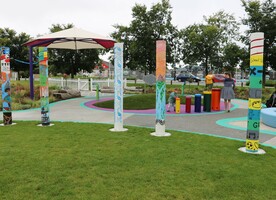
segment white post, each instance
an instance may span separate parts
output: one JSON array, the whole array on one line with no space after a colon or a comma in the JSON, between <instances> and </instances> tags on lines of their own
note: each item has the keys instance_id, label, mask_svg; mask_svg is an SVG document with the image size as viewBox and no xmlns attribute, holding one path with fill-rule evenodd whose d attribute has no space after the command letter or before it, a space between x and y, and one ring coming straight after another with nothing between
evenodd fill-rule
<instances>
[{"instance_id":1,"label":"white post","mask_svg":"<svg viewBox=\"0 0 276 200\"><path fill-rule=\"evenodd\" d=\"M64 88L64 79L65 78L61 77L61 88Z\"/></svg>"},{"instance_id":2,"label":"white post","mask_svg":"<svg viewBox=\"0 0 276 200\"><path fill-rule=\"evenodd\" d=\"M124 88L128 87L127 86L127 79L125 77L124 82Z\"/></svg>"},{"instance_id":3,"label":"white post","mask_svg":"<svg viewBox=\"0 0 276 200\"><path fill-rule=\"evenodd\" d=\"M78 82L77 87L79 91L80 89L80 78L78 78Z\"/></svg>"},{"instance_id":4,"label":"white post","mask_svg":"<svg viewBox=\"0 0 276 200\"><path fill-rule=\"evenodd\" d=\"M110 79L108 77L108 87L110 87Z\"/></svg>"},{"instance_id":5,"label":"white post","mask_svg":"<svg viewBox=\"0 0 276 200\"><path fill-rule=\"evenodd\" d=\"M93 80L94 79L90 78L90 90L93 91Z\"/></svg>"},{"instance_id":6,"label":"white post","mask_svg":"<svg viewBox=\"0 0 276 200\"><path fill-rule=\"evenodd\" d=\"M127 129L123 127L123 43L115 43L114 48L114 59L115 57L114 66L115 70L114 79L114 128L110 129L110 131L119 132L123 131L127 131Z\"/></svg>"}]
</instances>

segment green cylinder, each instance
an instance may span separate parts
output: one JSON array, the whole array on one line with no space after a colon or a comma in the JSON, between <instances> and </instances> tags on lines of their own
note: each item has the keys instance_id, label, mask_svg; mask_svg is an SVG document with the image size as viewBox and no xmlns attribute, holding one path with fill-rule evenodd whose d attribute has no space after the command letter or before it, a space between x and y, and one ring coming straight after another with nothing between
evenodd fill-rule
<instances>
[{"instance_id":1,"label":"green cylinder","mask_svg":"<svg viewBox=\"0 0 276 200\"><path fill-rule=\"evenodd\" d=\"M204 98L203 105L203 111L206 112L211 112L211 91L204 91L203 94Z\"/></svg>"},{"instance_id":2,"label":"green cylinder","mask_svg":"<svg viewBox=\"0 0 276 200\"><path fill-rule=\"evenodd\" d=\"M97 84L96 87L96 100L99 100L99 84Z\"/></svg>"},{"instance_id":3,"label":"green cylinder","mask_svg":"<svg viewBox=\"0 0 276 200\"><path fill-rule=\"evenodd\" d=\"M181 96L184 96L185 83L184 81L182 87L181 92Z\"/></svg>"}]
</instances>

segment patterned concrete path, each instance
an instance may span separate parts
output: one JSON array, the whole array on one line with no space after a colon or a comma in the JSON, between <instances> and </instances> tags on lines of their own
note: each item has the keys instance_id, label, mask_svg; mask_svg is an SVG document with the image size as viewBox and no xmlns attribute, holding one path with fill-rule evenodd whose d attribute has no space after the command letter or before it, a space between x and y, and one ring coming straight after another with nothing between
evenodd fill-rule
<instances>
[{"instance_id":1,"label":"patterned concrete path","mask_svg":"<svg viewBox=\"0 0 276 200\"><path fill-rule=\"evenodd\" d=\"M247 115L247 101L239 100L234 100L232 109L230 113L226 113L223 111L214 113L188 114L171 114L166 116L166 129L171 130L175 130L191 132L198 134L205 134L213 136L239 140L245 140ZM91 108L86 106L85 103L94 100L94 97L90 97L83 97L59 102L51 104L50 113L50 117L51 121L85 122L89 122L113 124L114 120L114 115L112 110L110 111L97 108ZM154 128L155 124L155 115L153 114L133 112L124 113L124 124L128 125L148 127ZM276 148L276 129L266 126L262 124L261 127L260 142L264 145ZM32 110L18 111L13 111L13 120L31 120L40 121L40 109L30 109ZM102 97L106 99L111 97Z\"/></svg>"}]
</instances>

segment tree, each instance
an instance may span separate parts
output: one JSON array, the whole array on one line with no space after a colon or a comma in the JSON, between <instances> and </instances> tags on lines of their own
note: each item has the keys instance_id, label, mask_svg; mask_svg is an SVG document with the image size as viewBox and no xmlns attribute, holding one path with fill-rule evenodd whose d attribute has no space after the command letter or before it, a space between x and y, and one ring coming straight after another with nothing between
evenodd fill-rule
<instances>
[{"instance_id":1,"label":"tree","mask_svg":"<svg viewBox=\"0 0 276 200\"><path fill-rule=\"evenodd\" d=\"M243 49L241 47L234 43L229 43L229 45L228 43L224 49L224 55L223 59L224 65L223 65L225 70L229 71L233 76L235 68L236 67L244 60L243 53Z\"/></svg>"},{"instance_id":2,"label":"tree","mask_svg":"<svg viewBox=\"0 0 276 200\"><path fill-rule=\"evenodd\" d=\"M54 73L54 74L59 72L62 73L71 74L71 78L73 78L77 71L81 70L85 70L89 72L97 65L99 61L99 56L98 58L99 53L98 50L94 49L72 50L62 49L49 49L49 55L50 72ZM75 25L71 24L53 24L49 31L52 33L71 28Z\"/></svg>"},{"instance_id":3,"label":"tree","mask_svg":"<svg viewBox=\"0 0 276 200\"><path fill-rule=\"evenodd\" d=\"M205 68L205 73L208 74L208 66L211 59L217 55L218 55L219 43L219 30L216 26L210 25L198 24L194 24L181 31L180 36L182 37L183 41L182 51L183 55L183 59L185 63L192 63L201 62L204 64Z\"/></svg>"},{"instance_id":4,"label":"tree","mask_svg":"<svg viewBox=\"0 0 276 200\"><path fill-rule=\"evenodd\" d=\"M176 27L172 25L171 21L171 17L172 9L169 3L169 0L162 0L162 2L155 4L148 10L146 6L137 4L132 8L132 13L133 19L129 26L114 25L116 31L112 33L112 37L120 42L124 42L124 56L125 66L131 69L135 70L137 69L142 71L151 73L155 71L156 60L155 56L156 50L156 40L167 40L167 62L170 63L177 62L178 59L176 47L178 33Z\"/></svg>"},{"instance_id":5,"label":"tree","mask_svg":"<svg viewBox=\"0 0 276 200\"><path fill-rule=\"evenodd\" d=\"M191 63L202 62L205 67L205 73L208 74L209 69L213 66L223 68L223 58L224 48L230 43L238 39L238 32L239 28L237 23L233 15L228 14L223 11L220 11L208 17L204 16L204 23L191 25L184 29L180 30L180 36L183 40L182 47L183 60L187 63Z\"/></svg>"},{"instance_id":6,"label":"tree","mask_svg":"<svg viewBox=\"0 0 276 200\"><path fill-rule=\"evenodd\" d=\"M11 61L10 59L11 69L14 71L18 72L20 78L20 71L23 72L27 72L28 70L29 65L23 62L28 62L28 48L25 46L23 44L30 40L30 36L25 33L23 33L17 34L16 31L8 28L0 28L0 46L6 46L10 48L10 53Z\"/></svg>"},{"instance_id":7,"label":"tree","mask_svg":"<svg viewBox=\"0 0 276 200\"><path fill-rule=\"evenodd\" d=\"M261 3L260 1L256 0L248 0L250 1L241 0L243 6L247 14L246 18L242 19L243 24L248 26L248 30L246 32L247 39L251 33L256 32L264 32L264 68L266 71L269 66L276 70L276 57L275 55L276 49L276 3L271 0L266 0ZM263 85L265 85L265 73L263 73ZM244 43L249 46L249 42L248 40Z\"/></svg>"}]
</instances>

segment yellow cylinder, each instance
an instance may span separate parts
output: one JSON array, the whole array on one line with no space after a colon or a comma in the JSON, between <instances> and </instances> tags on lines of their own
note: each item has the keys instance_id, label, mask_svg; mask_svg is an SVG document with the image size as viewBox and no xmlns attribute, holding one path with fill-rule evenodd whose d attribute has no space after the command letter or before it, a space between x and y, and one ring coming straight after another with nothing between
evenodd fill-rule
<instances>
[{"instance_id":1,"label":"yellow cylinder","mask_svg":"<svg viewBox=\"0 0 276 200\"><path fill-rule=\"evenodd\" d=\"M176 113L180 113L180 98L177 97L176 99L175 106L175 111Z\"/></svg>"}]
</instances>

